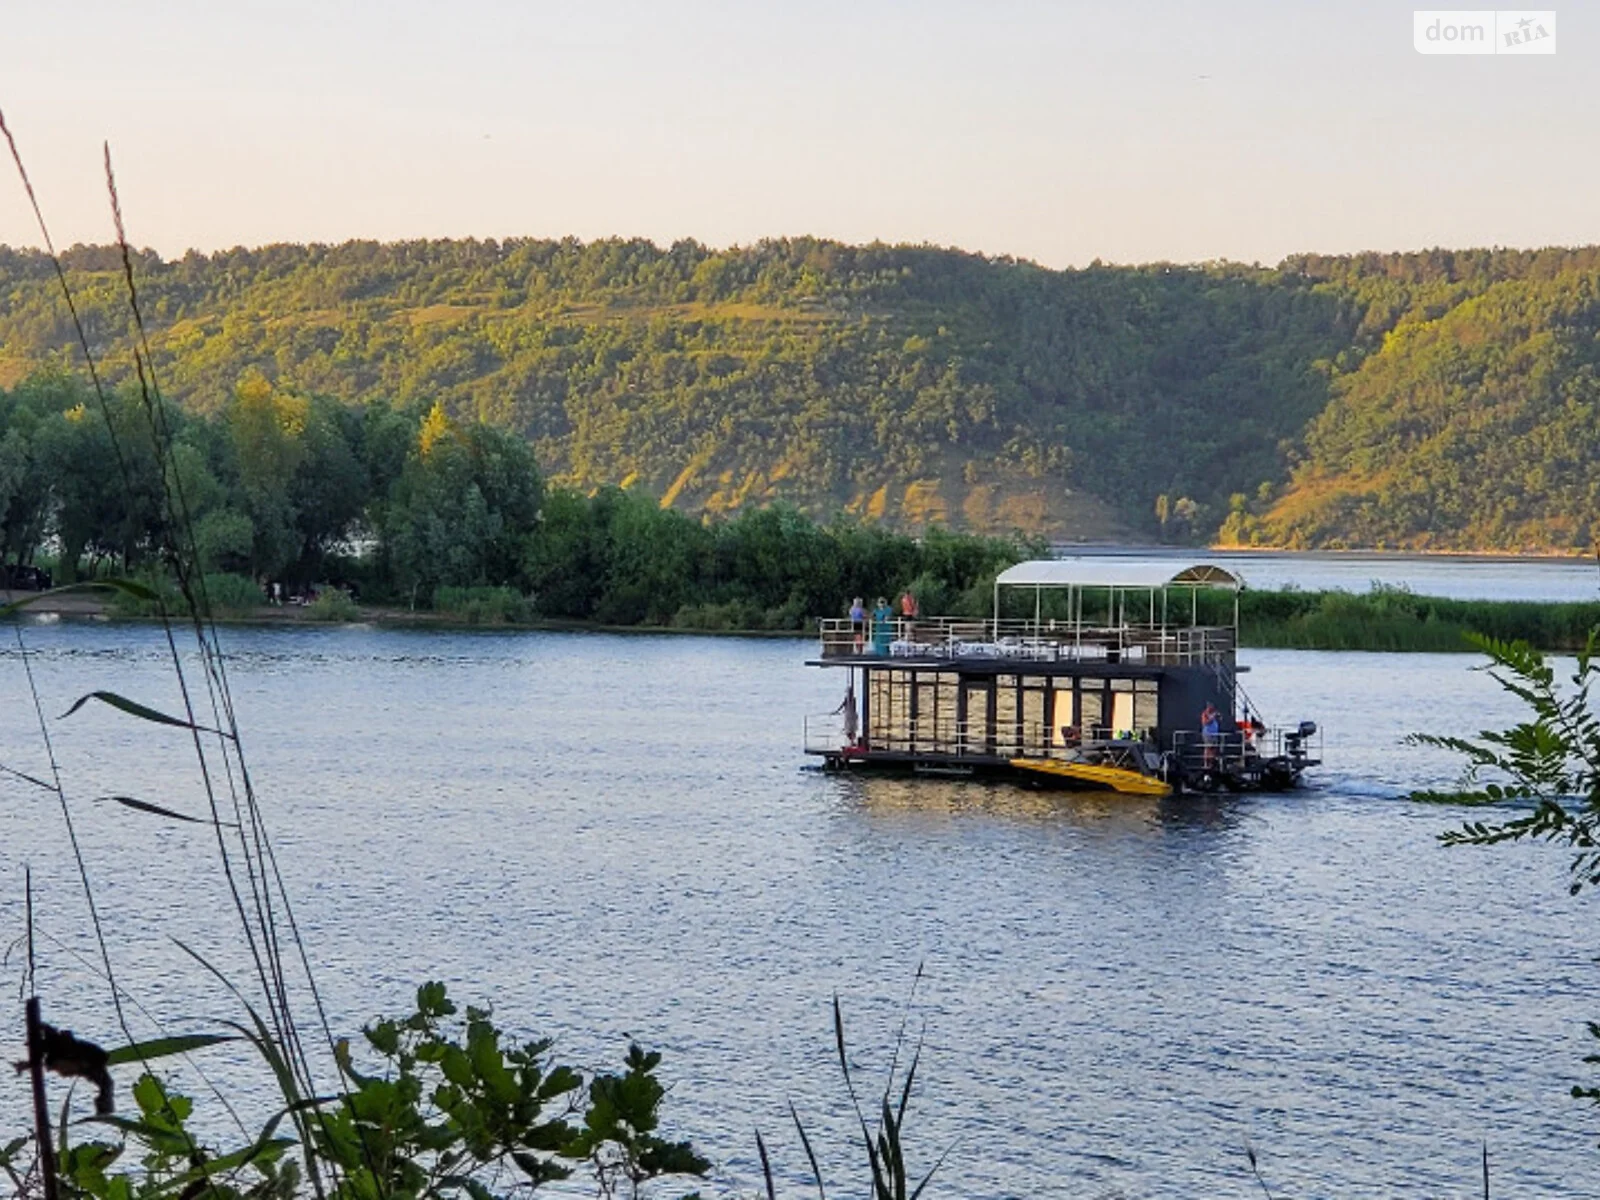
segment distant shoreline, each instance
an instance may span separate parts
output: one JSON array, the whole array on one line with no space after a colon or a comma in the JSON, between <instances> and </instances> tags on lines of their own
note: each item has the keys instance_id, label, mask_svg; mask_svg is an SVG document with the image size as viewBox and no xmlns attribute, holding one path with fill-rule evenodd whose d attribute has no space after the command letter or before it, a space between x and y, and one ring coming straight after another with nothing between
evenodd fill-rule
<instances>
[{"instance_id":1,"label":"distant shoreline","mask_svg":"<svg viewBox=\"0 0 1600 1200\"><path fill-rule=\"evenodd\" d=\"M1583 647L1590 631L1600 627L1600 601L1457 600L1398 591L1363 593L1258 590L1240 593L1240 642L1241 648L1394 652L1474 652L1471 633L1506 641L1521 640L1550 653L1569 653ZM472 622L449 612L359 605L348 617L332 620L308 607L263 605L217 613L217 625L266 628L367 625L382 628L446 631L573 632L808 641L816 635L809 629L704 628L686 625L615 625L561 618ZM24 611L54 620L148 623L156 618L121 614L94 596L53 596Z\"/></svg>"},{"instance_id":2,"label":"distant shoreline","mask_svg":"<svg viewBox=\"0 0 1600 1200\"><path fill-rule=\"evenodd\" d=\"M756 639L809 639L815 635L807 630L704 629L685 626L615 625L560 618L544 618L528 621L470 622L444 612L377 606L358 606L356 615L346 620L329 620L316 616L307 605L259 605L249 610L229 610L214 614L214 622L221 626L270 628L275 627L332 628L355 625L446 630L576 632L691 635ZM98 623L147 624L158 621L157 617L121 613L93 596L73 595L47 598L22 610L24 615ZM38 593L0 591L0 604L12 603Z\"/></svg>"}]
</instances>

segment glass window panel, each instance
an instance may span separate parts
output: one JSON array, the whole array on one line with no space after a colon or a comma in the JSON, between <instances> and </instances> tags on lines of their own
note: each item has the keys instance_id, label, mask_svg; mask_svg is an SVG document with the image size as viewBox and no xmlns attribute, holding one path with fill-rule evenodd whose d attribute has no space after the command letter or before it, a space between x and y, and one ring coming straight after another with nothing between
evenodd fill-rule
<instances>
[{"instance_id":1,"label":"glass window panel","mask_svg":"<svg viewBox=\"0 0 1600 1200\"><path fill-rule=\"evenodd\" d=\"M1158 697L1154 694L1140 692L1135 694L1134 715L1134 728L1139 731L1154 729L1158 724Z\"/></svg>"},{"instance_id":2,"label":"glass window panel","mask_svg":"<svg viewBox=\"0 0 1600 1200\"><path fill-rule=\"evenodd\" d=\"M963 743L967 753L986 753L990 730L987 707L989 694L988 688L982 685L968 683L966 690L966 728Z\"/></svg>"},{"instance_id":3,"label":"glass window panel","mask_svg":"<svg viewBox=\"0 0 1600 1200\"><path fill-rule=\"evenodd\" d=\"M1046 728L1046 706L1047 692L1036 689L1030 689L1023 692L1022 731L1023 748L1027 752L1037 752L1050 742L1049 732Z\"/></svg>"},{"instance_id":4,"label":"glass window panel","mask_svg":"<svg viewBox=\"0 0 1600 1200\"><path fill-rule=\"evenodd\" d=\"M1079 719L1077 724L1082 736L1086 737L1103 728L1103 709L1101 693L1089 691L1079 693Z\"/></svg>"},{"instance_id":5,"label":"glass window panel","mask_svg":"<svg viewBox=\"0 0 1600 1200\"><path fill-rule=\"evenodd\" d=\"M1013 687L1003 687L996 690L995 740L997 752L1003 754L1015 754L1018 742L1018 691Z\"/></svg>"},{"instance_id":6,"label":"glass window panel","mask_svg":"<svg viewBox=\"0 0 1600 1200\"><path fill-rule=\"evenodd\" d=\"M917 708L915 726L915 736L918 750L931 751L937 748L939 727L938 718L939 690L936 685L924 682L919 684L916 690L916 698Z\"/></svg>"}]
</instances>

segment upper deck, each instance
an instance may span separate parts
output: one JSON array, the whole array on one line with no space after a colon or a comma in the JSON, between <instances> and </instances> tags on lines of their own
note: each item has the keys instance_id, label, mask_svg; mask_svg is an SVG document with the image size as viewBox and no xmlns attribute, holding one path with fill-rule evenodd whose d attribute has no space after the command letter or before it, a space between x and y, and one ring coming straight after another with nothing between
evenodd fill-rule
<instances>
[{"instance_id":1,"label":"upper deck","mask_svg":"<svg viewBox=\"0 0 1600 1200\"><path fill-rule=\"evenodd\" d=\"M1110 625L1074 620L1044 619L977 619L950 617L893 618L884 629L869 620L860 631L847 619L823 619L820 630L820 660L825 666L881 663L886 657L912 665L951 663L976 666L986 663L1055 663L1165 667L1232 664L1237 650L1234 627L1136 623Z\"/></svg>"},{"instance_id":2,"label":"upper deck","mask_svg":"<svg viewBox=\"0 0 1600 1200\"><path fill-rule=\"evenodd\" d=\"M954 664L982 671L987 663L1069 664L1089 671L1098 666L1161 668L1205 666L1233 668L1237 646L1239 577L1221 568L1203 563L1175 570L1170 564L1099 559L1053 559L1018 563L996 576L992 617L895 616L886 621L833 619L821 621L819 665L868 665L888 659L903 660L907 666ZM1232 592L1232 604L1207 602L1202 610L1200 593Z\"/></svg>"}]
</instances>

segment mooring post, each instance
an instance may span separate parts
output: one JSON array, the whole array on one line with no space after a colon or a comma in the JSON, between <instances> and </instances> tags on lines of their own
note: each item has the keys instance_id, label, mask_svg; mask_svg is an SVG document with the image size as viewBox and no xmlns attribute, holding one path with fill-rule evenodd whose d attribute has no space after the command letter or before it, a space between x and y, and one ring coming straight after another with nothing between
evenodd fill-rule
<instances>
[{"instance_id":1,"label":"mooring post","mask_svg":"<svg viewBox=\"0 0 1600 1200\"><path fill-rule=\"evenodd\" d=\"M38 1159L43 1185L43 1200L58 1200L56 1167L44 1078L44 1044L39 999L34 995L26 1000L26 1026L29 1070L31 1081Z\"/></svg>"}]
</instances>

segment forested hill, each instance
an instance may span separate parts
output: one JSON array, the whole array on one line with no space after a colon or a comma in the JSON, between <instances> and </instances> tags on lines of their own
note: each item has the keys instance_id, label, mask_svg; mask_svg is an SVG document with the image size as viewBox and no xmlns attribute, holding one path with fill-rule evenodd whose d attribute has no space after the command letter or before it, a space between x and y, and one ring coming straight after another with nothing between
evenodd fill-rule
<instances>
[{"instance_id":1,"label":"forested hill","mask_svg":"<svg viewBox=\"0 0 1600 1200\"><path fill-rule=\"evenodd\" d=\"M1510 548L1587 545L1600 438L1595 418L1600 249L1295 258L1270 269L1234 265L1106 267L1060 272L953 251L794 239L716 253L692 242L456 241L265 247L164 261L144 254L136 266L163 382L186 407L213 412L257 372L281 390L424 410L431 403L523 433L557 484L639 486L685 510L723 512L782 498L820 516L843 509L912 529L928 522L1065 537L1230 538L1302 545L1413 545ZM12 382L72 344L48 260L34 252L0 250L0 382ZM97 348L126 366L128 319L113 251L89 246L64 256Z\"/></svg>"},{"instance_id":2,"label":"forested hill","mask_svg":"<svg viewBox=\"0 0 1600 1200\"><path fill-rule=\"evenodd\" d=\"M1288 486L1252 516L1231 522L1245 537L1294 546L1388 546L1478 549L1591 549L1600 530L1600 293L1600 247L1574 250L1510 251L1296 261L1286 265L1321 281L1320 287L1353 298L1364 313L1355 348L1340 361L1327 408L1308 426L1300 461Z\"/></svg>"}]
</instances>

